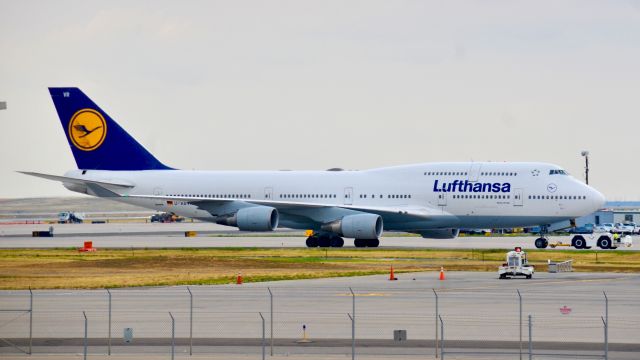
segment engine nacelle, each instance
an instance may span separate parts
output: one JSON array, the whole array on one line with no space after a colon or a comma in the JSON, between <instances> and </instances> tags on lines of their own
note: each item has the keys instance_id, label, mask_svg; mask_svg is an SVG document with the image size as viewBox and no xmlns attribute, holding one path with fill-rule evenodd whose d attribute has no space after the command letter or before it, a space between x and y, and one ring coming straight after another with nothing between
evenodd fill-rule
<instances>
[{"instance_id":1,"label":"engine nacelle","mask_svg":"<svg viewBox=\"0 0 640 360\"><path fill-rule=\"evenodd\" d=\"M272 231L277 228L279 220L278 210L272 207L260 206L256 206L254 207L242 208L232 215L218 218L217 223L219 224L238 227L239 230L248 231Z\"/></svg>"},{"instance_id":2,"label":"engine nacelle","mask_svg":"<svg viewBox=\"0 0 640 360\"><path fill-rule=\"evenodd\" d=\"M339 220L337 220L322 226L322 230L332 232L348 238L363 239L377 239L381 236L383 229L383 221L381 216L373 214L357 214L355 215L348 215Z\"/></svg>"},{"instance_id":3,"label":"engine nacelle","mask_svg":"<svg viewBox=\"0 0 640 360\"><path fill-rule=\"evenodd\" d=\"M459 229L453 229L441 229L425 230L418 232L423 238L442 239L453 239L459 236Z\"/></svg>"}]
</instances>

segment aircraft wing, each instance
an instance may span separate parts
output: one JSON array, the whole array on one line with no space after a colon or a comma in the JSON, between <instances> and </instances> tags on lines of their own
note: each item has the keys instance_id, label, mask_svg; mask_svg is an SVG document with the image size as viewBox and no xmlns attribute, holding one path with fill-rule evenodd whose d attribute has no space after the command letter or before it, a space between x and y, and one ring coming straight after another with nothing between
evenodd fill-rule
<instances>
[{"instance_id":1,"label":"aircraft wing","mask_svg":"<svg viewBox=\"0 0 640 360\"><path fill-rule=\"evenodd\" d=\"M301 213L308 213L314 210L333 209L342 209L360 212L377 214L383 216L402 216L409 220L413 218L417 220L423 220L435 215L441 215L443 210L425 207L407 206L391 206L387 207L379 206L362 206L297 202L293 202L269 200L236 199L218 198L183 197L167 196L145 195L124 195L125 197L136 198L154 199L165 201L170 204L176 201L180 201L187 202L209 212L214 215L218 213L220 208L228 209L231 203L237 203L239 208L244 207L248 207L252 204L272 207L277 209L281 214L301 215Z\"/></svg>"}]
</instances>

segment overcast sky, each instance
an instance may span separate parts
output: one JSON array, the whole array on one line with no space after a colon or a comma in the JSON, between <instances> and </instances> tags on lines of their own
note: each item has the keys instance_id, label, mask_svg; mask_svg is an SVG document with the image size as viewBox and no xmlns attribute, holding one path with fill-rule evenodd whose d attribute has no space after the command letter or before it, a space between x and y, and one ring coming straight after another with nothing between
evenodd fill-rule
<instances>
[{"instance_id":1,"label":"overcast sky","mask_svg":"<svg viewBox=\"0 0 640 360\"><path fill-rule=\"evenodd\" d=\"M640 171L640 1L174 1L0 1L0 101L8 102L8 109L0 111L0 198L71 195L60 184L14 173L21 170L60 174L76 166L46 87L51 86L78 86L165 164L182 169L323 169L334 167L361 169L419 162L448 161L541 161L559 164L582 180L584 161L579 152L586 148L592 153L590 183L612 200L638 200Z\"/></svg>"}]
</instances>

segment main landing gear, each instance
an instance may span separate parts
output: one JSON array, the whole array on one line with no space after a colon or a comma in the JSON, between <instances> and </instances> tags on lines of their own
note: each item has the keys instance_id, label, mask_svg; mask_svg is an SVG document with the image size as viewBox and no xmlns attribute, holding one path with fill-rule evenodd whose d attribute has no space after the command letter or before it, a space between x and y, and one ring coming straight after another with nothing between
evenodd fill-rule
<instances>
[{"instance_id":1,"label":"main landing gear","mask_svg":"<svg viewBox=\"0 0 640 360\"><path fill-rule=\"evenodd\" d=\"M332 247L344 247L344 240L339 236L334 233L324 232L318 232L320 233L315 233L306 239L306 246L311 248L312 247L319 247L323 248ZM355 239L354 242L355 247L361 248L364 247L378 247L380 242L378 239Z\"/></svg>"},{"instance_id":2,"label":"main landing gear","mask_svg":"<svg viewBox=\"0 0 640 360\"><path fill-rule=\"evenodd\" d=\"M379 239L355 239L354 242L354 246L357 247L378 247L380 242L379 243Z\"/></svg>"},{"instance_id":3,"label":"main landing gear","mask_svg":"<svg viewBox=\"0 0 640 360\"><path fill-rule=\"evenodd\" d=\"M335 234L331 233L314 233L313 235L308 237L306 243L307 247L344 247L344 240L339 236Z\"/></svg>"}]
</instances>

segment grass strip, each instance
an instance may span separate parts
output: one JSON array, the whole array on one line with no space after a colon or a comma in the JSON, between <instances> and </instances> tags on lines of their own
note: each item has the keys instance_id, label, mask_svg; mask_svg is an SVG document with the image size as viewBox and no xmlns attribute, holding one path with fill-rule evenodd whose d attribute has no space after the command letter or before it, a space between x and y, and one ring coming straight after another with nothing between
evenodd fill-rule
<instances>
[{"instance_id":1,"label":"grass strip","mask_svg":"<svg viewBox=\"0 0 640 360\"><path fill-rule=\"evenodd\" d=\"M238 273L242 273L245 281L250 282L321 278L378 274L387 274L391 265L398 272L438 271L441 265L448 271L497 271L497 267L505 261L506 249L357 249L353 248L327 249L287 248L133 249L103 249L89 253L80 253L75 249L60 249L24 250L0 250L0 289L54 289L58 288L79 289L147 286L225 284L234 282ZM547 260L562 261L572 259L575 271L604 272L640 272L640 252L628 251L559 250L531 250L526 252L538 271L547 271Z\"/></svg>"}]
</instances>

